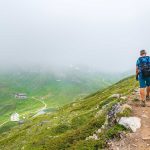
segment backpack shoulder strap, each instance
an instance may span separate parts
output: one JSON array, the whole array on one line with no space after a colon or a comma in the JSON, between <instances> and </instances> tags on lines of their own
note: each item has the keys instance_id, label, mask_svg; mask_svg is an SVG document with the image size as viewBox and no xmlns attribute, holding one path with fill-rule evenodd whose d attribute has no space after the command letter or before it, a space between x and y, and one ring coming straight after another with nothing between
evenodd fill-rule
<instances>
[{"instance_id":1,"label":"backpack shoulder strap","mask_svg":"<svg viewBox=\"0 0 150 150\"><path fill-rule=\"evenodd\" d=\"M148 56L146 56L147 63L149 63L150 61L150 57Z\"/></svg>"},{"instance_id":2,"label":"backpack shoulder strap","mask_svg":"<svg viewBox=\"0 0 150 150\"><path fill-rule=\"evenodd\" d=\"M138 57L140 58L137 60L139 60L139 64L143 63L142 62L142 57Z\"/></svg>"}]
</instances>

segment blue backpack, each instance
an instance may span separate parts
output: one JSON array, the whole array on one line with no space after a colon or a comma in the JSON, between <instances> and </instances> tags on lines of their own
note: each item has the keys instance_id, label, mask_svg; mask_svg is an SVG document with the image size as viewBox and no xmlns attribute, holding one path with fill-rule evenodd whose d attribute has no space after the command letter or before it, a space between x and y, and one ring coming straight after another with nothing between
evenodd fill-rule
<instances>
[{"instance_id":1,"label":"blue backpack","mask_svg":"<svg viewBox=\"0 0 150 150\"><path fill-rule=\"evenodd\" d=\"M141 72L143 77L150 77L150 57L148 56L144 57L145 58L141 57L139 59L139 64ZM146 62L145 60L146 58Z\"/></svg>"}]
</instances>

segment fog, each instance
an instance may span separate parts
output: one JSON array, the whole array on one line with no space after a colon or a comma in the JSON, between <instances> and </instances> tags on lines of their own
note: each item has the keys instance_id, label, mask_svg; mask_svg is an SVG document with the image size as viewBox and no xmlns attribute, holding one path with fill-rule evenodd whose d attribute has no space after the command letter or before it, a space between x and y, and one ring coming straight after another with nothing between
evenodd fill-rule
<instances>
[{"instance_id":1,"label":"fog","mask_svg":"<svg viewBox=\"0 0 150 150\"><path fill-rule=\"evenodd\" d=\"M19 0L0 0L0 68L5 68L9 67L14 68L18 66L22 67L35 65L43 67L54 66L52 67L80 66L87 66L102 71L107 71L120 72L130 70L134 68L140 49L145 49L149 52L150 44L149 40L150 38L150 18L149 20L150 10L149 8L150 2L149 0L128 0L124 1L116 0L53 0L27 0L23 1Z\"/></svg>"}]
</instances>

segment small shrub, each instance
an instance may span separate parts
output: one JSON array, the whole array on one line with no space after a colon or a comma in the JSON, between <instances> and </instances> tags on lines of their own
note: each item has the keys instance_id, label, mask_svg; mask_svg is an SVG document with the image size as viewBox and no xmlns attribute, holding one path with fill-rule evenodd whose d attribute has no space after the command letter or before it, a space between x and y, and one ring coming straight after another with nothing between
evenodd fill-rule
<instances>
[{"instance_id":1,"label":"small shrub","mask_svg":"<svg viewBox=\"0 0 150 150\"><path fill-rule=\"evenodd\" d=\"M71 128L69 126L65 124L61 124L61 125L56 126L58 127L52 128L52 130L51 130L54 135L61 134L65 132Z\"/></svg>"},{"instance_id":2,"label":"small shrub","mask_svg":"<svg viewBox=\"0 0 150 150\"><path fill-rule=\"evenodd\" d=\"M73 118L71 122L71 125L73 129L79 128L78 127L83 125L87 122L88 122L91 117L93 117L93 114L91 113L86 114L88 113L81 115Z\"/></svg>"},{"instance_id":3,"label":"small shrub","mask_svg":"<svg viewBox=\"0 0 150 150\"><path fill-rule=\"evenodd\" d=\"M132 111L130 110L132 109L127 108L122 111L124 112L117 113L117 117L120 117L118 118L123 117L127 117L131 116Z\"/></svg>"},{"instance_id":4,"label":"small shrub","mask_svg":"<svg viewBox=\"0 0 150 150\"><path fill-rule=\"evenodd\" d=\"M106 138L109 139L116 137L118 137L118 133L122 132L123 131L127 129L123 126L118 124L115 125L115 126L106 131Z\"/></svg>"},{"instance_id":5,"label":"small shrub","mask_svg":"<svg viewBox=\"0 0 150 150\"><path fill-rule=\"evenodd\" d=\"M69 150L92 150L101 149L105 147L106 146L106 142L102 139L100 140L95 140L97 141L93 140L84 141L86 140L82 141L80 141L73 145L72 146Z\"/></svg>"}]
</instances>

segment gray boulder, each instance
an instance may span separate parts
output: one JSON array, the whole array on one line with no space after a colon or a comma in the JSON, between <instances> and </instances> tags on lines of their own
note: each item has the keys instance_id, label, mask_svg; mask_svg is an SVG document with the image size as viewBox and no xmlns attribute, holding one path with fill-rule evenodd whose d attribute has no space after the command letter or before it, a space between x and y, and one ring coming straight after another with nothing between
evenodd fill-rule
<instances>
[{"instance_id":1,"label":"gray boulder","mask_svg":"<svg viewBox=\"0 0 150 150\"><path fill-rule=\"evenodd\" d=\"M121 96L121 94L114 94L109 97L111 98L115 98L119 99Z\"/></svg>"},{"instance_id":2,"label":"gray boulder","mask_svg":"<svg viewBox=\"0 0 150 150\"><path fill-rule=\"evenodd\" d=\"M119 124L122 125L128 129L130 129L134 132L137 132L135 131L141 127L141 119L137 117L121 117L120 121L119 119Z\"/></svg>"}]
</instances>

